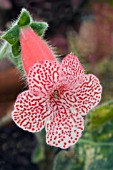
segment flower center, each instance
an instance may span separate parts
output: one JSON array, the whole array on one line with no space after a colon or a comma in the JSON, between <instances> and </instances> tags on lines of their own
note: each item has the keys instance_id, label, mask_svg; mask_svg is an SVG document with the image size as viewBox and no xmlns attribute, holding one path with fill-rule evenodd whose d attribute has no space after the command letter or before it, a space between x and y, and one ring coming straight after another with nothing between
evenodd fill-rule
<instances>
[{"instance_id":1,"label":"flower center","mask_svg":"<svg viewBox=\"0 0 113 170\"><path fill-rule=\"evenodd\" d=\"M53 93L54 98L58 99L59 95L59 92L56 88Z\"/></svg>"}]
</instances>

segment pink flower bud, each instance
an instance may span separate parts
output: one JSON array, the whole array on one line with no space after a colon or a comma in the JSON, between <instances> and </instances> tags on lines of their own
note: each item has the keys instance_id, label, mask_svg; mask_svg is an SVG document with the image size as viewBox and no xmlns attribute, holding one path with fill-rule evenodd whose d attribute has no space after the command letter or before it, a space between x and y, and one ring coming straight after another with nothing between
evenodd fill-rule
<instances>
[{"instance_id":1,"label":"pink flower bud","mask_svg":"<svg viewBox=\"0 0 113 170\"><path fill-rule=\"evenodd\" d=\"M25 70L28 75L28 73L30 68L36 63L40 61L48 60L51 61L49 60L53 61L57 61L56 60L52 52L45 41L40 37L29 27L25 27L21 29L20 37L20 41L22 53L22 59L24 67Z\"/></svg>"}]
</instances>

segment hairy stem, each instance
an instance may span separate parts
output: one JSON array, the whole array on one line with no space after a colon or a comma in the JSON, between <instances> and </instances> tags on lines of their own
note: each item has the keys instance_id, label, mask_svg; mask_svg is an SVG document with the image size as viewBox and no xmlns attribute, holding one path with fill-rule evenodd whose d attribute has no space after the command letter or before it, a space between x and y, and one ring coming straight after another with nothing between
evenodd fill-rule
<instances>
[{"instance_id":1,"label":"hairy stem","mask_svg":"<svg viewBox=\"0 0 113 170\"><path fill-rule=\"evenodd\" d=\"M5 42L1 48L0 51L0 59L2 59L7 52L9 48L10 45L6 42Z\"/></svg>"}]
</instances>

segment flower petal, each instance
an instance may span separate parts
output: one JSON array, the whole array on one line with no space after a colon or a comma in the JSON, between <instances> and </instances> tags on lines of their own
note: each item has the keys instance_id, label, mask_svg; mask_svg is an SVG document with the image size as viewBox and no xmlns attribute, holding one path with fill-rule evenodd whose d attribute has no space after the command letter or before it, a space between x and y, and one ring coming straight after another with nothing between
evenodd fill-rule
<instances>
[{"instance_id":1,"label":"flower petal","mask_svg":"<svg viewBox=\"0 0 113 170\"><path fill-rule=\"evenodd\" d=\"M89 111L90 110L94 108L100 101L101 100L102 86L101 86L99 81L97 77L91 74L87 74L86 76L85 74L85 79L83 83L80 86L76 92L76 101L77 99L76 107L78 104L78 111L82 116L86 115Z\"/></svg>"},{"instance_id":2,"label":"flower petal","mask_svg":"<svg viewBox=\"0 0 113 170\"><path fill-rule=\"evenodd\" d=\"M55 114L49 118L47 118L46 123L46 140L47 144L65 149L75 144L81 136L84 129L84 121L81 115L77 113L73 114L70 110L66 111L66 110L63 112L61 112L61 116L59 113ZM62 111L64 110L59 110ZM75 112L74 109L73 111Z\"/></svg>"},{"instance_id":3,"label":"flower petal","mask_svg":"<svg viewBox=\"0 0 113 170\"><path fill-rule=\"evenodd\" d=\"M70 54L63 59L61 67L62 67L62 74L61 79L63 76L64 80L62 81L67 82L70 84L72 85L70 86L74 86L78 87L78 85L79 85L82 80L83 82L84 70L82 66L77 57L72 54Z\"/></svg>"},{"instance_id":4,"label":"flower petal","mask_svg":"<svg viewBox=\"0 0 113 170\"><path fill-rule=\"evenodd\" d=\"M14 110L12 114L12 118L17 125L21 128L30 132L37 132L44 128L44 114L46 114L47 114L44 105L45 105L45 101L41 100L41 98L36 97L32 95L29 91L24 91L26 92L22 92L17 98L14 108ZM45 110L45 113L44 112Z\"/></svg>"},{"instance_id":5,"label":"flower petal","mask_svg":"<svg viewBox=\"0 0 113 170\"><path fill-rule=\"evenodd\" d=\"M28 76L28 81L30 92L31 92L35 95L40 95L41 97L45 97L49 95L52 91L50 90L53 90L56 85L57 82L58 84L60 73L60 66L57 62L53 61L54 62L50 61L42 61L44 62L39 62L34 65L30 70Z\"/></svg>"}]
</instances>

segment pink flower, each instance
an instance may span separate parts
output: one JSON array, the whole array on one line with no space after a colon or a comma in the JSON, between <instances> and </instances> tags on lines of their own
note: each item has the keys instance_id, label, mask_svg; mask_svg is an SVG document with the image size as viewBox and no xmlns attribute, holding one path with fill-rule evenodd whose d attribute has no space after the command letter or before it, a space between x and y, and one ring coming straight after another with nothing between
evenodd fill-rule
<instances>
[{"instance_id":1,"label":"pink flower","mask_svg":"<svg viewBox=\"0 0 113 170\"><path fill-rule=\"evenodd\" d=\"M26 27L22 28L20 35L20 41L22 53L22 57L24 68L27 74L28 74L29 70L33 65L39 61L47 60L52 61L56 61L56 59L53 54L53 53L49 48L47 44L44 40L40 39L42 38L38 36L37 35L30 27Z\"/></svg>"},{"instance_id":2,"label":"pink flower","mask_svg":"<svg viewBox=\"0 0 113 170\"><path fill-rule=\"evenodd\" d=\"M65 149L71 146L76 143L81 136L84 129L84 121L83 116L85 115L100 102L102 89L98 79L94 75L90 74L84 74L84 70L77 57L76 58L73 54L69 54L68 56L64 58L61 65L55 60L50 59L46 59L48 60L42 59L42 61L37 59L36 63L33 63L31 67L26 66L28 74L28 82L29 90L21 93L17 98L12 115L12 117L16 124L23 129L32 132L38 132L45 127L46 133L46 140L47 144ZM42 45L44 40L41 40ZM25 54L24 52L24 57L26 57Z\"/></svg>"}]
</instances>

